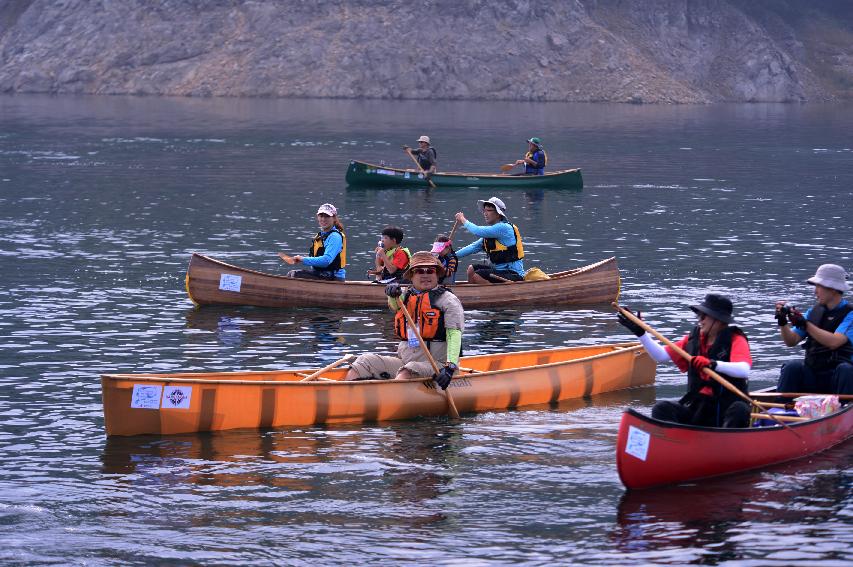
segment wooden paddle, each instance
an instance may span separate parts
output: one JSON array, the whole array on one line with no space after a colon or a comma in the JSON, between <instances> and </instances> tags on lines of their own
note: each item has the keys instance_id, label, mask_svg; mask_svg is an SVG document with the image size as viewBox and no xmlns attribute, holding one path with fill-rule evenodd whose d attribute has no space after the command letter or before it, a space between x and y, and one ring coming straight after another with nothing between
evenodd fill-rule
<instances>
[{"instance_id":1,"label":"wooden paddle","mask_svg":"<svg viewBox=\"0 0 853 567\"><path fill-rule=\"evenodd\" d=\"M409 148L406 148L406 151L410 157L415 163L418 169L425 177L430 187L435 188L436 186L432 181L432 180L426 177L426 171L421 167L420 163Z\"/></svg>"},{"instance_id":2,"label":"wooden paddle","mask_svg":"<svg viewBox=\"0 0 853 567\"><path fill-rule=\"evenodd\" d=\"M305 382L312 381L316 379L321 375L326 372L333 369L342 364L356 357L352 354L347 354L340 359L317 371L301 379L300 382Z\"/></svg>"},{"instance_id":3,"label":"wooden paddle","mask_svg":"<svg viewBox=\"0 0 853 567\"><path fill-rule=\"evenodd\" d=\"M506 172L512 169L517 165L515 164L505 164L500 166L500 170L503 172Z\"/></svg>"},{"instance_id":4,"label":"wooden paddle","mask_svg":"<svg viewBox=\"0 0 853 567\"><path fill-rule=\"evenodd\" d=\"M805 417L792 416L777 414L751 413L750 416L754 419L766 419L770 418L780 422L798 422L807 421L810 419Z\"/></svg>"},{"instance_id":5,"label":"wooden paddle","mask_svg":"<svg viewBox=\"0 0 853 567\"><path fill-rule=\"evenodd\" d=\"M435 360L432 356L417 327L415 322L412 318L405 306L401 298L397 296L397 302L398 306L402 311L409 325L410 332L414 332L423 351L433 368L436 375L439 374L440 370ZM454 419L459 419L460 417L451 394L449 390L445 388L444 392L448 405L449 412Z\"/></svg>"},{"instance_id":6,"label":"wooden paddle","mask_svg":"<svg viewBox=\"0 0 853 567\"><path fill-rule=\"evenodd\" d=\"M652 334L671 348L689 363L694 357L669 340L631 312L619 306L615 301L610 304L624 316ZM722 386L745 401L761 410L766 410L766 407L761 403L752 399L713 370L707 367L702 371L716 381ZM775 418L773 414L768 414L768 416L784 427L790 430L790 427L782 421Z\"/></svg>"},{"instance_id":7,"label":"wooden paddle","mask_svg":"<svg viewBox=\"0 0 853 567\"><path fill-rule=\"evenodd\" d=\"M453 237L458 226L458 220L454 220L454 223L448 237L448 240L452 242Z\"/></svg>"},{"instance_id":8,"label":"wooden paddle","mask_svg":"<svg viewBox=\"0 0 853 567\"><path fill-rule=\"evenodd\" d=\"M280 258L288 264L292 265L296 263L296 260L292 257L279 251L278 255Z\"/></svg>"}]
</instances>

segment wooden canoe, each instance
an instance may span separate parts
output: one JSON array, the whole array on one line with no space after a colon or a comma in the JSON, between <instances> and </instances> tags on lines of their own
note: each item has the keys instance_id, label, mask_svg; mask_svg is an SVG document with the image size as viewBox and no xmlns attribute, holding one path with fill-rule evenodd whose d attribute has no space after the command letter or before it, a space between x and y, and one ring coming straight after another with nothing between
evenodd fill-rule
<instances>
[{"instance_id":1,"label":"wooden canoe","mask_svg":"<svg viewBox=\"0 0 853 567\"><path fill-rule=\"evenodd\" d=\"M572 169L549 172L543 175L513 175L493 173L436 172L431 178L436 188L446 187L517 188L521 189L546 188L582 189L583 185L581 169ZM346 183L351 186L368 186L429 187L428 183L417 169L406 169L372 164L354 160L349 163L346 175Z\"/></svg>"},{"instance_id":2,"label":"wooden canoe","mask_svg":"<svg viewBox=\"0 0 853 567\"><path fill-rule=\"evenodd\" d=\"M616 458L619 477L628 489L639 489L678 483L750 470L796 459L825 450L848 439L853 433L853 404L848 404L839 411L824 417L801 422L789 422L787 428L780 425L737 429L698 427L656 420L629 409L624 412L618 433Z\"/></svg>"},{"instance_id":3,"label":"wooden canoe","mask_svg":"<svg viewBox=\"0 0 853 567\"><path fill-rule=\"evenodd\" d=\"M322 375L325 380L302 382L301 378L315 370L292 370L215 373L137 374L109 374L101 376L106 435L172 434L244 428L263 428L349 422L353 423L409 419L421 416L447 415L447 399L431 379L404 381L391 380L343 381L347 369L333 369ZM655 376L655 364L638 343L622 343L464 357L459 361L463 370L455 376L449 388L459 412L474 412L548 403L651 384Z\"/></svg>"},{"instance_id":4,"label":"wooden canoe","mask_svg":"<svg viewBox=\"0 0 853 567\"><path fill-rule=\"evenodd\" d=\"M185 281L190 300L197 305L230 305L270 307L384 308L388 305L383 286L366 281L333 282L297 279L260 272L228 264L194 252L190 260ZM550 307L608 303L617 300L620 288L620 279L615 257L585 266L552 274L548 280L527 281L490 285L459 282L450 287L466 308L509 308L521 306L535 306Z\"/></svg>"}]
</instances>

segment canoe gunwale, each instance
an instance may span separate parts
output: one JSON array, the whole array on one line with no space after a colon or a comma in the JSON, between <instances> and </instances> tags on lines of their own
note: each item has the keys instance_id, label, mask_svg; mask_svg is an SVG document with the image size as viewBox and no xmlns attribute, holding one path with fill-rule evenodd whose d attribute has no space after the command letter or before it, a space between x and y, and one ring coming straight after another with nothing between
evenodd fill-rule
<instances>
[{"instance_id":1,"label":"canoe gunwale","mask_svg":"<svg viewBox=\"0 0 853 567\"><path fill-rule=\"evenodd\" d=\"M524 176L494 173L458 172L444 171L436 171L433 175L443 176L464 177L474 177L492 179L514 179L524 178ZM421 172L413 168L404 168L379 165L358 160L351 160L349 165L360 164L378 169L382 169L404 173L409 173L420 174ZM557 170L548 172L540 176L526 176L533 178L545 178L564 175L581 171L581 168L571 168L563 170Z\"/></svg>"},{"instance_id":2,"label":"canoe gunwale","mask_svg":"<svg viewBox=\"0 0 853 567\"><path fill-rule=\"evenodd\" d=\"M510 282L515 285L522 284L533 284L564 279L590 271L610 262L614 262L618 259L613 256L583 266L550 274L548 280L525 280ZM194 251L190 257L196 256L202 259L219 265L226 269L254 274L265 277L286 280L293 280L289 276L269 273L234 265ZM368 286L373 287L377 285L373 281L361 280L332 281L320 280L311 280L312 285L316 284L328 286L338 286L342 285L353 286ZM444 286L452 289L459 286L464 287L474 287L487 288L498 284L479 284L463 281L453 284L448 284ZM185 281L186 290L192 301L198 305L192 298L189 287L189 273L186 274Z\"/></svg>"},{"instance_id":3,"label":"canoe gunwale","mask_svg":"<svg viewBox=\"0 0 853 567\"><path fill-rule=\"evenodd\" d=\"M758 427L740 428L723 428L700 426L663 421L647 416L632 408L626 408L625 412L651 425L665 429L683 429L693 431L709 433L717 433L729 435L734 434L742 435L772 431L780 431L785 429L785 425L777 424ZM837 411L820 417L810 419L806 421L786 422L787 426L793 429L811 425L830 419L835 419L847 411L853 409L853 404L848 404Z\"/></svg>"},{"instance_id":4,"label":"canoe gunwale","mask_svg":"<svg viewBox=\"0 0 853 567\"><path fill-rule=\"evenodd\" d=\"M352 386L386 384L394 384L394 380L364 380L350 381L336 380L317 382L270 380L239 380L192 378L181 377L192 373L181 373L170 375L142 374L113 373L100 375L102 379L117 381L135 381L175 383L244 385L249 386L296 386L311 387L331 385ZM462 374L457 374L454 378L465 378L484 377L533 369L548 368L579 362L585 362L612 355L618 352L635 352L643 348L639 343L617 343L606 345L612 349L598 354L556 362L487 371L466 372ZM309 372L317 369L301 368L269 371L239 371L216 373L241 375L248 374L276 374L294 372ZM544 350L531 350L501 354L522 355L544 352ZM404 381L408 383L432 381L432 377L423 377ZM587 346L580 346L561 349L549 349L563 351L575 349L595 348Z\"/></svg>"}]
</instances>

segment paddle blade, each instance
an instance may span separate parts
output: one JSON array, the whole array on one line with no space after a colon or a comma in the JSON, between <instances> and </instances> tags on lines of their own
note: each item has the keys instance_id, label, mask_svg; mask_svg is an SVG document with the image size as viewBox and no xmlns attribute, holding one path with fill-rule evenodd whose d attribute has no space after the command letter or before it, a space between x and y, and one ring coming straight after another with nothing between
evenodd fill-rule
<instances>
[{"instance_id":1,"label":"paddle blade","mask_svg":"<svg viewBox=\"0 0 853 567\"><path fill-rule=\"evenodd\" d=\"M281 252L277 254L282 260L291 265L295 264L295 262L294 258Z\"/></svg>"},{"instance_id":2,"label":"paddle blade","mask_svg":"<svg viewBox=\"0 0 853 567\"><path fill-rule=\"evenodd\" d=\"M504 172L511 170L514 166L514 164L505 164L500 166L500 170Z\"/></svg>"}]
</instances>

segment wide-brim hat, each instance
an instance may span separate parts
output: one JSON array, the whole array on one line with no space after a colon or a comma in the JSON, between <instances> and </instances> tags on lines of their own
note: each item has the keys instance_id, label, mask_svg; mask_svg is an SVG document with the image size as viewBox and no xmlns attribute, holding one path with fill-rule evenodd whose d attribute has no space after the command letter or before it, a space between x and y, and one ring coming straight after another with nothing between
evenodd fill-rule
<instances>
[{"instance_id":1,"label":"wide-brim hat","mask_svg":"<svg viewBox=\"0 0 853 567\"><path fill-rule=\"evenodd\" d=\"M430 139L428 136L424 135L423 135L419 137L417 141L420 142L424 142L428 144L430 144Z\"/></svg>"},{"instance_id":2,"label":"wide-brim hat","mask_svg":"<svg viewBox=\"0 0 853 567\"><path fill-rule=\"evenodd\" d=\"M703 313L715 319L725 323L730 324L734 322L733 315L733 306L732 302L728 297L718 294L707 294L701 304L691 305L690 308L694 313Z\"/></svg>"},{"instance_id":3,"label":"wide-brim hat","mask_svg":"<svg viewBox=\"0 0 853 567\"><path fill-rule=\"evenodd\" d=\"M824 264L818 267L815 275L806 282L813 285L820 285L824 287L833 289L841 292L848 291L850 287L846 280L848 276L846 272L841 266L834 264Z\"/></svg>"},{"instance_id":4,"label":"wide-brim hat","mask_svg":"<svg viewBox=\"0 0 853 567\"><path fill-rule=\"evenodd\" d=\"M318 209L316 214L324 214L330 216L337 216L337 211L336 207L329 203L323 203Z\"/></svg>"},{"instance_id":5,"label":"wide-brim hat","mask_svg":"<svg viewBox=\"0 0 853 567\"><path fill-rule=\"evenodd\" d=\"M506 211L506 207L503 201L496 197L492 197L487 200L478 200L478 205L482 211L485 209L484 205L488 203L494 206L499 215L500 215L506 219L507 218Z\"/></svg>"},{"instance_id":6,"label":"wide-brim hat","mask_svg":"<svg viewBox=\"0 0 853 567\"><path fill-rule=\"evenodd\" d=\"M437 268L437 274L439 279L443 278L447 272L440 262L431 252L425 251L418 251L411 256L409 266L404 275L405 278L411 280L412 270L417 267L423 267L427 266Z\"/></svg>"}]
</instances>

